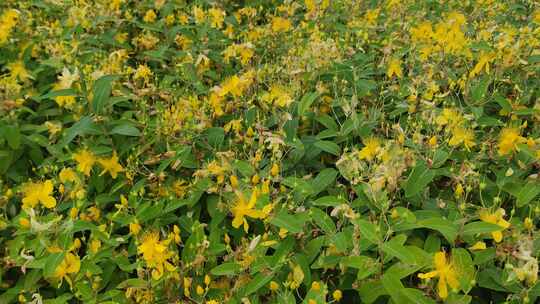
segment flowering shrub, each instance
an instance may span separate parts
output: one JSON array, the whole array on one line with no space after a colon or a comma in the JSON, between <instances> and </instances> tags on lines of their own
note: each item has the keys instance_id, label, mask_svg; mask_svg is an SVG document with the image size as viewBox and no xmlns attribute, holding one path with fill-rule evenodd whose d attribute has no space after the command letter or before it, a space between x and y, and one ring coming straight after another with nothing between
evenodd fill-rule
<instances>
[{"instance_id":1,"label":"flowering shrub","mask_svg":"<svg viewBox=\"0 0 540 304\"><path fill-rule=\"evenodd\" d=\"M540 300L538 275L540 192L540 79L540 4L526 0L417 1L409 0L359 1L349 0L253 1L111 0L5 0L0 3L0 303L306 303L534 303Z\"/></svg>"}]
</instances>

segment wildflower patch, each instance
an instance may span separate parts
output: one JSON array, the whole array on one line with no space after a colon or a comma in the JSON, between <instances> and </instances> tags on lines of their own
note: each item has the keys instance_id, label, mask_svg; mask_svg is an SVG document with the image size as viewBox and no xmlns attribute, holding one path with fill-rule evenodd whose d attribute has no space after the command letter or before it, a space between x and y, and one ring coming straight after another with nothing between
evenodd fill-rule
<instances>
[{"instance_id":1,"label":"wildflower patch","mask_svg":"<svg viewBox=\"0 0 540 304\"><path fill-rule=\"evenodd\" d=\"M540 165L540 4L534 1L500 0L399 1L303 0L296 1L64 0L0 0L0 303L105 303L109 304L140 303L304 303L540 303L539 265Z\"/></svg>"}]
</instances>

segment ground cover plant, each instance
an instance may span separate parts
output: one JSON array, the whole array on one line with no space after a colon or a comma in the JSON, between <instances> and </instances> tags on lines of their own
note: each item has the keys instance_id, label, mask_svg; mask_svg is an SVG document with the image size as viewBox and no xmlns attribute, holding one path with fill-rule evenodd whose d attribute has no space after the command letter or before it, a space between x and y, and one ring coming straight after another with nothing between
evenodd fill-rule
<instances>
[{"instance_id":1,"label":"ground cover plant","mask_svg":"<svg viewBox=\"0 0 540 304\"><path fill-rule=\"evenodd\" d=\"M540 192L540 85L540 2L523 0L381 0L221 1L199 0L5 0L0 2L0 303L244 303L456 303L539 303L540 289L538 275Z\"/></svg>"}]
</instances>

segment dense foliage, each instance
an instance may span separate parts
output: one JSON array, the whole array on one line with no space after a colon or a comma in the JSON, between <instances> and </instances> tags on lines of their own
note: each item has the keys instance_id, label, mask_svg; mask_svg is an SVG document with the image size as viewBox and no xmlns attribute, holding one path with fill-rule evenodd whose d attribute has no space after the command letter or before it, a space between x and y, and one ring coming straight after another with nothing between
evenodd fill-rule
<instances>
[{"instance_id":1,"label":"dense foliage","mask_svg":"<svg viewBox=\"0 0 540 304\"><path fill-rule=\"evenodd\" d=\"M0 8L0 303L308 303L534 303L540 296L538 275L540 192L540 79L540 3L532 0L388 0L380 1L324 0L278 1L136 0L2 0Z\"/></svg>"}]
</instances>

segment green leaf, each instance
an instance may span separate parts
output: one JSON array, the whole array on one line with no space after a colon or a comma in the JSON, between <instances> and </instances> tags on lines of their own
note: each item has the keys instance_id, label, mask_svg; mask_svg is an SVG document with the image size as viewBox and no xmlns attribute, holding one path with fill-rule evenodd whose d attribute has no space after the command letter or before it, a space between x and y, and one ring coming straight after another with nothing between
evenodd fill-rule
<instances>
[{"instance_id":1,"label":"green leaf","mask_svg":"<svg viewBox=\"0 0 540 304\"><path fill-rule=\"evenodd\" d=\"M200 243L201 245L205 238L205 233L203 225L197 221L196 221L191 224L191 234L185 243L184 248L182 252L182 260L188 263L193 262L198 256Z\"/></svg>"},{"instance_id":2,"label":"green leaf","mask_svg":"<svg viewBox=\"0 0 540 304\"><path fill-rule=\"evenodd\" d=\"M323 170L311 181L311 184L314 191L312 195L316 195L321 192L334 183L338 173L335 169L331 168L327 168Z\"/></svg>"},{"instance_id":3,"label":"green leaf","mask_svg":"<svg viewBox=\"0 0 540 304\"><path fill-rule=\"evenodd\" d=\"M303 284L306 286L310 286L311 282L311 273L310 264L308 259L307 256L301 253L297 253L293 258L292 261L300 266L301 269L304 274Z\"/></svg>"},{"instance_id":4,"label":"green leaf","mask_svg":"<svg viewBox=\"0 0 540 304\"><path fill-rule=\"evenodd\" d=\"M270 265L279 269L281 263L287 262L286 261L286 259L290 252L292 251L295 244L295 240L293 236L289 236L284 239L285 240L280 241L276 248L275 249L274 255L272 256Z\"/></svg>"},{"instance_id":5,"label":"green leaf","mask_svg":"<svg viewBox=\"0 0 540 304\"><path fill-rule=\"evenodd\" d=\"M141 132L133 125L129 123L124 123L115 127L111 130L111 134L115 134L127 136L141 136Z\"/></svg>"},{"instance_id":6,"label":"green leaf","mask_svg":"<svg viewBox=\"0 0 540 304\"><path fill-rule=\"evenodd\" d=\"M11 148L15 150L19 148L21 143L21 136L19 128L15 126L5 126L1 129L3 129L3 134L5 139L6 139L8 144Z\"/></svg>"},{"instance_id":7,"label":"green leaf","mask_svg":"<svg viewBox=\"0 0 540 304\"><path fill-rule=\"evenodd\" d=\"M137 213L137 219L142 223L146 222L157 217L161 215L163 211L163 207L159 204L153 204L150 202L148 202L138 208Z\"/></svg>"},{"instance_id":8,"label":"green leaf","mask_svg":"<svg viewBox=\"0 0 540 304\"><path fill-rule=\"evenodd\" d=\"M325 126L328 130L334 131L338 131L339 127L333 118L327 114L324 114L317 116L315 119L320 123Z\"/></svg>"},{"instance_id":9,"label":"green leaf","mask_svg":"<svg viewBox=\"0 0 540 304\"><path fill-rule=\"evenodd\" d=\"M210 270L211 274L218 276L230 275L234 275L240 272L242 267L238 264L234 262L228 262L222 264L215 267Z\"/></svg>"},{"instance_id":10,"label":"green leaf","mask_svg":"<svg viewBox=\"0 0 540 304\"><path fill-rule=\"evenodd\" d=\"M366 267L366 264L371 264L375 263L374 259L370 257L366 256L348 256L341 260L341 262L344 266L359 269Z\"/></svg>"},{"instance_id":11,"label":"green leaf","mask_svg":"<svg viewBox=\"0 0 540 304\"><path fill-rule=\"evenodd\" d=\"M424 263L423 265L413 264L408 264L401 262L397 262L391 266L386 270L384 271L388 272L392 272L400 279L406 278L407 277L421 269L423 267L430 264L431 262ZM419 249L418 247L410 246L408 247L411 249L415 248ZM428 256L429 261L431 261L431 256Z\"/></svg>"},{"instance_id":12,"label":"green leaf","mask_svg":"<svg viewBox=\"0 0 540 304\"><path fill-rule=\"evenodd\" d=\"M384 287L386 291L396 303L409 303L405 299L401 294L404 287L399 278L395 273L390 271L386 271L383 275L381 280Z\"/></svg>"},{"instance_id":13,"label":"green leaf","mask_svg":"<svg viewBox=\"0 0 540 304\"><path fill-rule=\"evenodd\" d=\"M74 139L78 136L89 134L100 134L101 132L97 127L93 120L90 116L84 116L78 121L65 131L65 134L61 145L66 145L70 143Z\"/></svg>"},{"instance_id":14,"label":"green leaf","mask_svg":"<svg viewBox=\"0 0 540 304\"><path fill-rule=\"evenodd\" d=\"M306 197L310 195L315 191L312 186L309 182L301 178L291 176L286 178L282 181L282 184L294 190L295 192L299 193L304 197Z\"/></svg>"},{"instance_id":15,"label":"green leaf","mask_svg":"<svg viewBox=\"0 0 540 304\"><path fill-rule=\"evenodd\" d=\"M28 291L33 291L37 289L38 287L37 282L42 278L41 271L42 270L36 269L31 269L25 277L24 282L24 289Z\"/></svg>"},{"instance_id":16,"label":"green leaf","mask_svg":"<svg viewBox=\"0 0 540 304\"><path fill-rule=\"evenodd\" d=\"M47 299L43 301L43 304L66 304L70 302L67 302L73 298L73 294L69 293L65 293L53 299Z\"/></svg>"},{"instance_id":17,"label":"green leaf","mask_svg":"<svg viewBox=\"0 0 540 304\"><path fill-rule=\"evenodd\" d=\"M458 230L455 224L450 221L446 219L440 218L429 218L424 220L418 221L417 224L422 227L431 229L439 231L451 244L456 240L458 234Z\"/></svg>"},{"instance_id":18,"label":"green leaf","mask_svg":"<svg viewBox=\"0 0 540 304\"><path fill-rule=\"evenodd\" d=\"M439 234L434 233L430 233L427 237L424 242L424 250L431 253L434 253L440 250L441 244L441 240L438 235Z\"/></svg>"},{"instance_id":19,"label":"green leaf","mask_svg":"<svg viewBox=\"0 0 540 304\"><path fill-rule=\"evenodd\" d=\"M472 298L471 296L467 295L463 295L454 293L450 293L448 298L447 298L445 303L448 304L468 304L471 302Z\"/></svg>"},{"instance_id":20,"label":"green leaf","mask_svg":"<svg viewBox=\"0 0 540 304\"><path fill-rule=\"evenodd\" d=\"M352 234L350 229L349 229L342 231L335 234L331 239L333 244L338 252L347 252L352 244L351 245Z\"/></svg>"},{"instance_id":21,"label":"green leaf","mask_svg":"<svg viewBox=\"0 0 540 304\"><path fill-rule=\"evenodd\" d=\"M54 253L47 257L45 261L44 273L44 277L49 278L53 276L56 270L56 269L64 259L65 255L66 254L62 252L60 253Z\"/></svg>"},{"instance_id":22,"label":"green leaf","mask_svg":"<svg viewBox=\"0 0 540 304\"><path fill-rule=\"evenodd\" d=\"M282 209L279 213L270 220L270 223L278 227L283 228L287 230L292 233L302 233L304 224L308 218L308 217L302 214L296 214L292 215L283 210Z\"/></svg>"},{"instance_id":23,"label":"green leaf","mask_svg":"<svg viewBox=\"0 0 540 304\"><path fill-rule=\"evenodd\" d=\"M430 182L434 179L435 173L426 166L425 162L419 162L412 170L410 174L404 187L406 197L410 197L414 196L418 194L427 187Z\"/></svg>"},{"instance_id":24,"label":"green leaf","mask_svg":"<svg viewBox=\"0 0 540 304\"><path fill-rule=\"evenodd\" d=\"M450 155L450 153L442 149L439 149L435 151L435 153L433 157L433 166L434 168L438 168L444 164Z\"/></svg>"},{"instance_id":25,"label":"green leaf","mask_svg":"<svg viewBox=\"0 0 540 304\"><path fill-rule=\"evenodd\" d=\"M390 241L382 244L381 249L386 253L391 256L397 257L398 259L407 264L417 264L417 259L414 253L413 252L408 250L406 246L404 246L398 242L394 242Z\"/></svg>"},{"instance_id":26,"label":"green leaf","mask_svg":"<svg viewBox=\"0 0 540 304\"><path fill-rule=\"evenodd\" d=\"M401 294L408 300L412 303L417 304L433 304L437 303L433 300L425 296L420 290L413 288L405 288L401 290Z\"/></svg>"},{"instance_id":27,"label":"green leaf","mask_svg":"<svg viewBox=\"0 0 540 304\"><path fill-rule=\"evenodd\" d=\"M387 294L386 290L381 281L368 281L360 285L360 289L359 287L358 292L361 298L364 303L369 304L373 303L381 296Z\"/></svg>"},{"instance_id":28,"label":"green leaf","mask_svg":"<svg viewBox=\"0 0 540 304\"><path fill-rule=\"evenodd\" d=\"M215 127L206 130L207 140L208 140L208 144L215 148L220 146L223 142L225 137L225 133L223 128Z\"/></svg>"},{"instance_id":29,"label":"green leaf","mask_svg":"<svg viewBox=\"0 0 540 304\"><path fill-rule=\"evenodd\" d=\"M320 228L327 234L328 234L332 235L336 233L336 226L331 217L325 212L317 208L313 207L310 210L312 213L311 217Z\"/></svg>"},{"instance_id":30,"label":"green leaf","mask_svg":"<svg viewBox=\"0 0 540 304\"><path fill-rule=\"evenodd\" d=\"M319 95L320 94L316 92L312 92L304 95L300 101L298 105L298 112L299 116L304 116L305 114L309 109L312 104L316 99Z\"/></svg>"},{"instance_id":31,"label":"green leaf","mask_svg":"<svg viewBox=\"0 0 540 304\"><path fill-rule=\"evenodd\" d=\"M46 99L52 99L56 97L63 96L76 96L77 94L76 90L74 89L61 89L63 90L58 90L52 91L41 96L37 97L33 97L34 100L39 101Z\"/></svg>"},{"instance_id":32,"label":"green leaf","mask_svg":"<svg viewBox=\"0 0 540 304\"><path fill-rule=\"evenodd\" d=\"M472 87L471 96L473 101L477 102L481 100L485 95L487 91L489 85L491 81L488 77L485 77L479 81Z\"/></svg>"},{"instance_id":33,"label":"green leaf","mask_svg":"<svg viewBox=\"0 0 540 304\"><path fill-rule=\"evenodd\" d=\"M517 206L520 207L524 206L534 199L539 193L540 195L540 184L536 182L529 182L522 186L518 193L515 195L517 199Z\"/></svg>"},{"instance_id":34,"label":"green leaf","mask_svg":"<svg viewBox=\"0 0 540 304\"><path fill-rule=\"evenodd\" d=\"M477 234L484 233L488 233L501 230L501 227L495 224L480 221L476 221L476 222L469 223L464 226L462 231L463 235L468 236L473 236Z\"/></svg>"},{"instance_id":35,"label":"green leaf","mask_svg":"<svg viewBox=\"0 0 540 304\"><path fill-rule=\"evenodd\" d=\"M104 108L106 104L109 99L112 89L112 82L120 77L116 75L105 75L96 80L94 84L93 89L92 109L94 113L102 113Z\"/></svg>"},{"instance_id":36,"label":"green leaf","mask_svg":"<svg viewBox=\"0 0 540 304\"><path fill-rule=\"evenodd\" d=\"M360 235L372 243L377 244L380 242L380 238L377 227L372 223L362 219L357 219L356 218L355 223L358 227L360 231Z\"/></svg>"},{"instance_id":37,"label":"green leaf","mask_svg":"<svg viewBox=\"0 0 540 304\"><path fill-rule=\"evenodd\" d=\"M467 293L471 290L473 286L472 283L475 278L475 269L474 264L471 257L466 249L460 248L454 248L452 251L452 264L454 265L458 275L457 277L460 283L460 289Z\"/></svg>"},{"instance_id":38,"label":"green leaf","mask_svg":"<svg viewBox=\"0 0 540 304\"><path fill-rule=\"evenodd\" d=\"M274 275L270 274L259 273L245 286L244 295L245 296L247 296L255 292L267 284L271 281Z\"/></svg>"},{"instance_id":39,"label":"green leaf","mask_svg":"<svg viewBox=\"0 0 540 304\"><path fill-rule=\"evenodd\" d=\"M340 155L341 151L340 146L335 143L331 141L327 141L319 140L314 143L315 147L316 147L328 153L338 156Z\"/></svg>"},{"instance_id":40,"label":"green leaf","mask_svg":"<svg viewBox=\"0 0 540 304\"><path fill-rule=\"evenodd\" d=\"M143 288L147 287L149 283L145 280L137 278L131 278L133 279L128 279L123 281L116 286L117 289L122 289L130 287L139 288Z\"/></svg>"},{"instance_id":41,"label":"green leaf","mask_svg":"<svg viewBox=\"0 0 540 304\"><path fill-rule=\"evenodd\" d=\"M364 256L350 256L342 259L341 262L343 266L358 269L357 280L362 280L369 277L373 274L378 272L380 268L380 264L370 257Z\"/></svg>"},{"instance_id":42,"label":"green leaf","mask_svg":"<svg viewBox=\"0 0 540 304\"><path fill-rule=\"evenodd\" d=\"M10 150L0 150L0 173L5 173L11 165L14 160L14 152Z\"/></svg>"},{"instance_id":43,"label":"green leaf","mask_svg":"<svg viewBox=\"0 0 540 304\"><path fill-rule=\"evenodd\" d=\"M285 130L286 139L289 141L295 140L294 139L297 133L298 125L298 120L299 119L295 118L286 121L283 127L284 132Z\"/></svg>"},{"instance_id":44,"label":"green leaf","mask_svg":"<svg viewBox=\"0 0 540 304\"><path fill-rule=\"evenodd\" d=\"M330 207L331 206L335 207L336 206L347 203L347 200L343 198L335 196L323 196L312 202L313 205L318 206Z\"/></svg>"}]
</instances>

